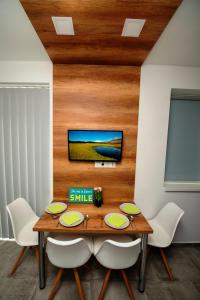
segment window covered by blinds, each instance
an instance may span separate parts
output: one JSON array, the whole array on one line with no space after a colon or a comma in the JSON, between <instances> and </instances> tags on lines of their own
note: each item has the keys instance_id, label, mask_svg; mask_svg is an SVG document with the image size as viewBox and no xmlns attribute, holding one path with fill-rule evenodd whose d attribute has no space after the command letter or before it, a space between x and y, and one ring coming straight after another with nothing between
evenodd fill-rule
<instances>
[{"instance_id":1,"label":"window covered by blinds","mask_svg":"<svg viewBox=\"0 0 200 300\"><path fill-rule=\"evenodd\" d=\"M26 199L37 214L40 214L50 199L50 112L49 89L43 86L37 86L17 87L13 86L9 87L1 86L0 91L0 237L11 237L12 235L9 225L8 215L6 209L6 205L18 197L22 197Z\"/></svg>"},{"instance_id":2,"label":"window covered by blinds","mask_svg":"<svg viewBox=\"0 0 200 300\"><path fill-rule=\"evenodd\" d=\"M172 95L171 100L169 120L168 137L166 158L165 177L165 181L200 181L200 91L182 90L172 90Z\"/></svg>"}]
</instances>

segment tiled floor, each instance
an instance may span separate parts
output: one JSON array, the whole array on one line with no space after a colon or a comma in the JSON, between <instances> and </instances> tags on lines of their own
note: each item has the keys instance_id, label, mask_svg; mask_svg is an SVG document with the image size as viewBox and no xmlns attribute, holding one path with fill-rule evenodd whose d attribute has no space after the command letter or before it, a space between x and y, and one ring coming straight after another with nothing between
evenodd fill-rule
<instances>
[{"instance_id":1,"label":"tiled floor","mask_svg":"<svg viewBox=\"0 0 200 300\"><path fill-rule=\"evenodd\" d=\"M200 300L200 246L171 246L166 252L167 257L172 269L175 278L175 282L170 282L165 271L158 251L153 250L150 255L148 261L146 277L146 289L144 293L139 293L137 289L138 275L138 267L137 265L127 271L128 276L134 291L136 300ZM8 277L8 273L19 251L19 247L13 242L7 242L0 241L0 300L39 300L47 299L53 281L56 275L57 269L47 262L47 287L43 290L38 289L38 278L36 258L33 251L29 250L26 254L23 262L13 277ZM92 258L88 263L87 268L83 266L80 270L80 275L85 295L85 300L93 300L97 299L101 288L103 278L106 270L102 267ZM66 270L63 276L61 284L54 299L60 300L65 299L74 300L78 299L77 291L71 270ZM113 272L106 294L105 300L125 300L129 298L120 276L118 272Z\"/></svg>"}]
</instances>

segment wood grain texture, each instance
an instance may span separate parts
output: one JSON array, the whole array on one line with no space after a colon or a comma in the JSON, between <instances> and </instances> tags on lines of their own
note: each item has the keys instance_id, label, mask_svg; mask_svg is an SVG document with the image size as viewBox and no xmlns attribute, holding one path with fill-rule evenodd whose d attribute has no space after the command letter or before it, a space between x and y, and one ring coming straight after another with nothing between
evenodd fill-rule
<instances>
[{"instance_id":1,"label":"wood grain texture","mask_svg":"<svg viewBox=\"0 0 200 300\"><path fill-rule=\"evenodd\" d=\"M162 259L166 270L168 274L169 279L172 281L174 280L174 278L172 272L168 263L167 258L166 256L163 248L159 248Z\"/></svg>"},{"instance_id":2,"label":"wood grain texture","mask_svg":"<svg viewBox=\"0 0 200 300\"><path fill-rule=\"evenodd\" d=\"M106 214L113 212L121 212L119 208L119 203L116 202L111 204L104 204L102 207L98 208L91 204L71 204L67 211L78 211L84 214L88 214L89 218L87 222L87 228L83 222L79 226L71 227L65 227L59 223L59 219L53 219L52 216L47 213L41 216L41 217L35 225L33 229L34 231L49 232L61 232L71 234L84 234L88 235L93 234L115 234L120 235L129 234L134 235L140 233L148 234L153 232L151 227L145 218L142 214L135 216L131 227L131 224L126 228L122 230L113 229L107 225L102 220Z\"/></svg>"},{"instance_id":3,"label":"wood grain texture","mask_svg":"<svg viewBox=\"0 0 200 300\"><path fill-rule=\"evenodd\" d=\"M76 0L47 0L43 1L37 0L20 0L36 31L47 51L51 59L54 63L83 64L122 65L141 65L151 49L163 31L175 11L181 2L181 0L118 0L86 0L82 1ZM75 34L74 36L66 36L56 35L54 27L51 18L53 16L71 16L73 19ZM139 38L123 37L121 35L125 18L141 19L145 19L146 22Z\"/></svg>"},{"instance_id":4,"label":"wood grain texture","mask_svg":"<svg viewBox=\"0 0 200 300\"><path fill-rule=\"evenodd\" d=\"M78 271L75 267L73 270L74 274L77 287L78 291L79 297L80 300L84 300L84 294L80 279Z\"/></svg>"},{"instance_id":5,"label":"wood grain texture","mask_svg":"<svg viewBox=\"0 0 200 300\"><path fill-rule=\"evenodd\" d=\"M126 287L130 298L130 300L135 300L135 298L133 293L132 288L128 280L128 278L125 271L123 270L121 270L121 273Z\"/></svg>"},{"instance_id":6,"label":"wood grain texture","mask_svg":"<svg viewBox=\"0 0 200 300\"><path fill-rule=\"evenodd\" d=\"M54 156L54 199L66 199L68 195L68 189L71 187L89 187L102 186L103 190L103 196L105 203L116 201L125 201L133 199L137 134L140 67L103 66L63 65L54 65L54 100L53 109L54 119L53 123L54 129L54 140L53 144ZM94 162L73 162L68 160L68 142L67 138L68 129L89 129L112 130L123 130L124 137L123 144L122 161L113 169L103 169L95 168Z\"/></svg>"},{"instance_id":7,"label":"wood grain texture","mask_svg":"<svg viewBox=\"0 0 200 300\"><path fill-rule=\"evenodd\" d=\"M59 270L56 277L55 281L54 281L52 289L49 296L48 295L48 300L53 300L57 290L59 284L64 271L64 269L59 269Z\"/></svg>"},{"instance_id":8,"label":"wood grain texture","mask_svg":"<svg viewBox=\"0 0 200 300\"><path fill-rule=\"evenodd\" d=\"M104 297L108 284L111 273L112 270L110 269L108 269L105 276L102 287L100 293L99 298L98 296L98 300L103 300L104 298Z\"/></svg>"},{"instance_id":9,"label":"wood grain texture","mask_svg":"<svg viewBox=\"0 0 200 300\"><path fill-rule=\"evenodd\" d=\"M23 246L19 254L13 267L12 268L11 273L10 271L10 276L12 276L16 271L21 262L25 252L28 247L24 246Z\"/></svg>"}]
</instances>

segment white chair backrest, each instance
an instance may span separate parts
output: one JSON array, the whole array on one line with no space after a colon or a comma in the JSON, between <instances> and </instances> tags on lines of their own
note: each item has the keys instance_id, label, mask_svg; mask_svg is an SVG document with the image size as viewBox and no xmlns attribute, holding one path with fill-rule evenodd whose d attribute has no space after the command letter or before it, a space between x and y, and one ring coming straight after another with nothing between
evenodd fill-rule
<instances>
[{"instance_id":1,"label":"white chair backrest","mask_svg":"<svg viewBox=\"0 0 200 300\"><path fill-rule=\"evenodd\" d=\"M91 256L91 252L84 238L78 238L68 241L58 240L48 236L47 241L47 254L49 259L52 264L58 267L63 268L75 268L80 266L86 263L90 257Z\"/></svg>"},{"instance_id":2,"label":"white chair backrest","mask_svg":"<svg viewBox=\"0 0 200 300\"><path fill-rule=\"evenodd\" d=\"M18 198L8 205L7 206L7 210L9 214L10 217L13 230L14 237L17 242L18 240L18 235L22 228L27 224L36 216L34 212L25 199L21 198Z\"/></svg>"},{"instance_id":3,"label":"white chair backrest","mask_svg":"<svg viewBox=\"0 0 200 300\"><path fill-rule=\"evenodd\" d=\"M179 206L174 203L170 202L171 203L168 203L162 208L154 219L159 225L163 227L166 232L168 233L171 238L171 240L173 239L177 226L180 220L184 213L184 212Z\"/></svg>"},{"instance_id":4,"label":"white chair backrest","mask_svg":"<svg viewBox=\"0 0 200 300\"><path fill-rule=\"evenodd\" d=\"M131 242L118 242L111 240L105 240L96 255L97 260L104 266L107 268L114 269L124 269L130 267L135 264L138 258L139 254L141 250L141 239L139 238Z\"/></svg>"}]
</instances>

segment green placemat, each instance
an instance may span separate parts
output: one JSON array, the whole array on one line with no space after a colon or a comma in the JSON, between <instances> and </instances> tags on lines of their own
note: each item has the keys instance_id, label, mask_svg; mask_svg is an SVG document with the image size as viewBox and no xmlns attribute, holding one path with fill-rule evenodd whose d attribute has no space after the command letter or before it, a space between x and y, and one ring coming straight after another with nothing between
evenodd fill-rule
<instances>
[{"instance_id":1,"label":"green placemat","mask_svg":"<svg viewBox=\"0 0 200 300\"><path fill-rule=\"evenodd\" d=\"M116 227L120 227L126 223L127 221L122 217L118 215L111 215L107 220L110 224Z\"/></svg>"},{"instance_id":2,"label":"green placemat","mask_svg":"<svg viewBox=\"0 0 200 300\"><path fill-rule=\"evenodd\" d=\"M130 214L135 214L140 213L140 209L138 207L134 206L131 204L127 204L123 206L123 210L126 212Z\"/></svg>"},{"instance_id":3,"label":"green placemat","mask_svg":"<svg viewBox=\"0 0 200 300\"><path fill-rule=\"evenodd\" d=\"M67 225L71 225L75 223L76 222L81 220L80 216L75 213L70 213L70 214L63 216L62 219Z\"/></svg>"},{"instance_id":4,"label":"green placemat","mask_svg":"<svg viewBox=\"0 0 200 300\"><path fill-rule=\"evenodd\" d=\"M53 205L48 207L48 211L52 213L58 213L62 211L63 209L63 205L57 204Z\"/></svg>"}]
</instances>

